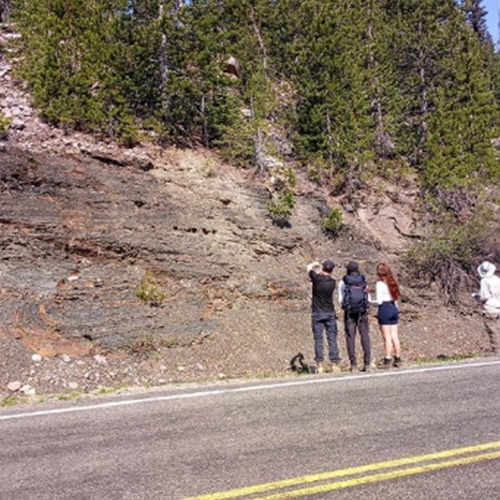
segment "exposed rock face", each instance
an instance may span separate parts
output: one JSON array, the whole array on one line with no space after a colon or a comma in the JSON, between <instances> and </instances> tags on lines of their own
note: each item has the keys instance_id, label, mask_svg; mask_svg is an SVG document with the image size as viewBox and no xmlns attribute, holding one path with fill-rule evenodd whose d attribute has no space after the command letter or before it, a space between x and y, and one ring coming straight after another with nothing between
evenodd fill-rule
<instances>
[{"instance_id":1,"label":"exposed rock face","mask_svg":"<svg viewBox=\"0 0 500 500\"><path fill-rule=\"evenodd\" d=\"M398 260L414 230L411 217L412 192L398 189L398 201L388 192L373 204L367 199L361 208L344 207L346 226L337 240L329 239L320 229L320 221L342 202L298 175L297 205L288 228L274 226L264 207L269 194L263 182L223 163L207 151L183 151L144 145L127 151L78 133L68 135L39 121L29 103L29 97L11 80L9 64L0 58L0 111L13 120L8 140L0 144L0 395L27 385L37 391L84 390L106 385L158 383L283 373L290 359L300 350L311 363L313 354L309 307L310 286L305 270L310 260L330 258L341 265L356 258L372 284L377 261L390 261L399 272L406 298L401 305L404 356L408 361L442 355L488 352L488 337L477 325L471 310L462 315L442 308L434 291L408 282ZM148 294L138 294L148 273L154 280L160 300L148 300ZM376 320L371 316L374 359L382 355ZM346 358L342 322L338 322L341 353ZM341 280L344 269L338 266L333 274Z\"/></svg>"},{"instance_id":2,"label":"exposed rock face","mask_svg":"<svg viewBox=\"0 0 500 500\"><path fill-rule=\"evenodd\" d=\"M264 208L265 194L256 189L239 185L227 173L209 179L195 169L203 167L202 160L194 155L184 164L159 167L152 175L131 167L108 166L94 160L79 162L55 158L37 158L3 153L2 172L3 195L0 204L2 231L2 260L9 265L2 275L13 308L24 312L10 325L15 328L23 322L44 325L54 325L70 339L88 339L102 347L113 348L128 346L140 333L185 337L193 337L218 331L221 326L216 318L218 311L232 309L241 297L267 301L281 294L291 297L301 296L300 282L286 276L276 261L283 255L283 267L290 271L285 257L305 243L298 233L287 235L267 221ZM166 297L158 308L149 307L135 295L147 271L152 271ZM23 297L12 293L13 288L28 292L31 298L20 308ZM19 327L17 335L27 337L26 328Z\"/></svg>"},{"instance_id":3,"label":"exposed rock face","mask_svg":"<svg viewBox=\"0 0 500 500\"><path fill-rule=\"evenodd\" d=\"M215 351L209 363L218 373L236 369L239 374L255 368L272 371L286 364L286 356L309 343L308 312L308 287L304 269L309 260L326 253L327 240L320 234L318 220L305 221L296 229L280 229L272 225L265 212L266 191L232 177L231 169L204 171L210 158L194 153L167 152L168 160L156 158L156 168L148 172L133 166L108 165L90 158L80 160L30 155L8 148L0 154L2 195L0 203L1 245L1 335L45 357L68 355L77 356L141 349L141 343L171 347L175 353L194 347ZM147 272L152 274L165 297L156 308L139 298L137 292ZM273 362L261 352L276 349ZM323 241L314 253L310 240Z\"/></svg>"}]
</instances>

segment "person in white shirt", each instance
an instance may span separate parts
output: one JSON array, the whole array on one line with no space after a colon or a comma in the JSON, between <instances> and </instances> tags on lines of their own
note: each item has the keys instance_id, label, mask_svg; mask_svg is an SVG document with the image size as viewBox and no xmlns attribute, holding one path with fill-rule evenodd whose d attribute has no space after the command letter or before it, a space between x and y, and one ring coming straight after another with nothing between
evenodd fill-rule
<instances>
[{"instance_id":1,"label":"person in white shirt","mask_svg":"<svg viewBox=\"0 0 500 500\"><path fill-rule=\"evenodd\" d=\"M477 271L481 279L479 293L472 294L481 301L483 305L482 312L485 327L490 337L493 352L496 352L499 347L500 339L500 278L495 274L496 266L489 261L485 261L478 267Z\"/></svg>"},{"instance_id":2,"label":"person in white shirt","mask_svg":"<svg viewBox=\"0 0 500 500\"><path fill-rule=\"evenodd\" d=\"M398 333L399 313L397 302L401 297L399 285L389 266L385 263L378 263L377 268L376 297L376 302L379 306L377 315L380 329L384 344L384 358L379 365L379 368L399 367L402 363L401 358L401 347Z\"/></svg>"}]
</instances>

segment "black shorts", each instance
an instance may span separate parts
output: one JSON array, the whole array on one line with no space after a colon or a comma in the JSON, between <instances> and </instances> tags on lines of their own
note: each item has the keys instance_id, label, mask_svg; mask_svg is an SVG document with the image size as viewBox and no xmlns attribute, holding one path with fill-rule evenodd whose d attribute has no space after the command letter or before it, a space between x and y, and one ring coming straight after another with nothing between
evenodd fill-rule
<instances>
[{"instance_id":1,"label":"black shorts","mask_svg":"<svg viewBox=\"0 0 500 500\"><path fill-rule=\"evenodd\" d=\"M395 302L391 301L392 302L384 302L379 306L378 313L378 319L379 325L397 325L399 318L399 312Z\"/></svg>"}]
</instances>

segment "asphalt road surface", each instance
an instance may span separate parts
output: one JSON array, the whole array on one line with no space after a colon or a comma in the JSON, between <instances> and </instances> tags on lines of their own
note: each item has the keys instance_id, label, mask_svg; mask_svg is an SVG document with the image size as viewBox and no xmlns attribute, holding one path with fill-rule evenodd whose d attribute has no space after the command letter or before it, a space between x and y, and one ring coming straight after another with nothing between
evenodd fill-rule
<instances>
[{"instance_id":1,"label":"asphalt road surface","mask_svg":"<svg viewBox=\"0 0 500 500\"><path fill-rule=\"evenodd\" d=\"M378 372L370 374L314 375L279 380L195 386L104 398L0 409L0 500L55 500L65 499L140 500L207 500L238 499L246 500L319 499L383 499L412 500L455 499L477 500L500 498L500 360L494 358L481 361Z\"/></svg>"}]
</instances>

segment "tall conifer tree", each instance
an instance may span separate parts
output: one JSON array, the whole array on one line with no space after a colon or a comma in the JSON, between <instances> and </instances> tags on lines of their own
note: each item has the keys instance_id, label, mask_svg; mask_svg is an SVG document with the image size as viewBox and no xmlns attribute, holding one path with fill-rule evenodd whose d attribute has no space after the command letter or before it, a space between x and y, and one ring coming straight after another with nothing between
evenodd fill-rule
<instances>
[{"instance_id":1,"label":"tall conifer tree","mask_svg":"<svg viewBox=\"0 0 500 500\"><path fill-rule=\"evenodd\" d=\"M432 100L432 111L429 123L429 138L427 147L429 155L424 174L424 180L428 186L438 186L448 188L460 185L477 183L478 176L484 180L490 180L498 177L500 170L495 164L491 142L496 108L492 91L490 75L483 57L481 43L474 30L462 22L460 16L452 14L446 21L444 28L448 39L446 56L435 61L439 69Z\"/></svg>"}]
</instances>

